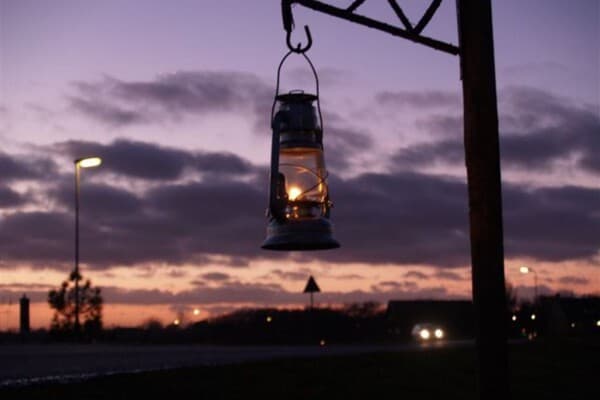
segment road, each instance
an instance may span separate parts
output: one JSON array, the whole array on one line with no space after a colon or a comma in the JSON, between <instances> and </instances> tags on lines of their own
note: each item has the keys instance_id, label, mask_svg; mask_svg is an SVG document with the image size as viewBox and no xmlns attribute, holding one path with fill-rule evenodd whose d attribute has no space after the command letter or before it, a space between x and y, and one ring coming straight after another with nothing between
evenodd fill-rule
<instances>
[{"instance_id":1,"label":"road","mask_svg":"<svg viewBox=\"0 0 600 400\"><path fill-rule=\"evenodd\" d=\"M184 367L210 366L280 358L303 357L313 357L381 352L398 352L470 345L470 341L456 341L422 345L417 344L389 345L277 346L216 346L194 345L72 345L63 344L39 345L0 345L0 387L31 384L39 382L61 382L78 380L105 375L177 368Z\"/></svg>"}]
</instances>

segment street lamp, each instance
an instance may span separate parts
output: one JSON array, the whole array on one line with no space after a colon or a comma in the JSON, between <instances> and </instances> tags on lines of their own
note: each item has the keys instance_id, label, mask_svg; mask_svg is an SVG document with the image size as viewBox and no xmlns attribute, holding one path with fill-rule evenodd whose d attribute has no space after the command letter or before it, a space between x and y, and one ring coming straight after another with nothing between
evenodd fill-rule
<instances>
[{"instance_id":1,"label":"street lamp","mask_svg":"<svg viewBox=\"0 0 600 400\"><path fill-rule=\"evenodd\" d=\"M85 157L74 160L75 168L75 266L73 274L75 281L75 328L76 332L80 332L80 320L79 318L80 310L79 281L81 278L79 271L79 214L80 192L80 168L90 168L99 166L102 162L101 157Z\"/></svg>"},{"instance_id":2,"label":"street lamp","mask_svg":"<svg viewBox=\"0 0 600 400\"><path fill-rule=\"evenodd\" d=\"M269 207L267 211L269 222L266 239L262 245L262 249L275 250L313 250L337 248L340 244L332 237L332 226L329 220L331 204L326 180L328 175L324 160L322 118L318 96L319 90L318 77L310 59L304 54L305 50L289 51L281 61L277 74L277 87L271 115L272 139ZM301 53L309 64L315 77L316 87L316 95L297 90L279 95L279 84L281 69L285 61L293 52Z\"/></svg>"},{"instance_id":3,"label":"street lamp","mask_svg":"<svg viewBox=\"0 0 600 400\"><path fill-rule=\"evenodd\" d=\"M526 274L533 273L534 277L534 303L538 302L537 301L538 295L538 281L537 272L533 269L529 267L525 266L521 266L518 271L522 274Z\"/></svg>"}]
</instances>

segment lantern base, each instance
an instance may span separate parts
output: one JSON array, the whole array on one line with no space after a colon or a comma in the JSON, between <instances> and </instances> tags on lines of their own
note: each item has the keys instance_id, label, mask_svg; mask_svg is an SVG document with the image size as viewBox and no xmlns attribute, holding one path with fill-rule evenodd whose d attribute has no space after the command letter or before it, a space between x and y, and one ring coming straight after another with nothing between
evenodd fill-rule
<instances>
[{"instance_id":1,"label":"lantern base","mask_svg":"<svg viewBox=\"0 0 600 400\"><path fill-rule=\"evenodd\" d=\"M269 224L267 231L267 237L261 247L268 250L289 251L293 250L300 251L333 249L341 246L332 236L332 225L327 219L319 218L319 219L279 222L273 219Z\"/></svg>"}]
</instances>

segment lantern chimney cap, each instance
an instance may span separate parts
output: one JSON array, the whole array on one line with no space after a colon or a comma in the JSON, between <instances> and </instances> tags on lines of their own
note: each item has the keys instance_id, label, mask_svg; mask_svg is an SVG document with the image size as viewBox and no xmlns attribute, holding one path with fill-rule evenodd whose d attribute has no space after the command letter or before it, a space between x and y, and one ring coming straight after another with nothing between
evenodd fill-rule
<instances>
[{"instance_id":1,"label":"lantern chimney cap","mask_svg":"<svg viewBox=\"0 0 600 400\"><path fill-rule=\"evenodd\" d=\"M276 99L281 102L288 103L298 103L311 102L317 100L318 98L315 94L306 93L301 90L293 90L287 93L277 95Z\"/></svg>"}]
</instances>

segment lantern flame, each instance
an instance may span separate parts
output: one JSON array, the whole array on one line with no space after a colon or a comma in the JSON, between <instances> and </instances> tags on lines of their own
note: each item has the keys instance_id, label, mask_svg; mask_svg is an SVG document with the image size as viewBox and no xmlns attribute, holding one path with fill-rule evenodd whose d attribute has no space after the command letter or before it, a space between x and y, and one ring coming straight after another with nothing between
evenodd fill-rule
<instances>
[{"instance_id":1,"label":"lantern flame","mask_svg":"<svg viewBox=\"0 0 600 400\"><path fill-rule=\"evenodd\" d=\"M302 194L302 190L299 188L295 186L293 186L289 188L288 192L288 196L289 200L294 201Z\"/></svg>"}]
</instances>

